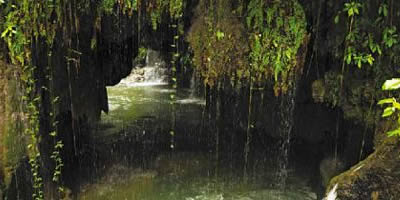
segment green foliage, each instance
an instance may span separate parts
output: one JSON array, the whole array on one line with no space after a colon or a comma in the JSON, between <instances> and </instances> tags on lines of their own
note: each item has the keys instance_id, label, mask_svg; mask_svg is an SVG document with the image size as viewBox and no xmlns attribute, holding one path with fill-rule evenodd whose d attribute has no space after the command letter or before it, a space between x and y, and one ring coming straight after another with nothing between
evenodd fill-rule
<instances>
[{"instance_id":1,"label":"green foliage","mask_svg":"<svg viewBox=\"0 0 400 200\"><path fill-rule=\"evenodd\" d=\"M342 13L346 13L347 23L348 25L347 34L345 38L345 49L343 59L347 65L354 65L360 68L365 64L374 65L377 58L382 57L385 49L386 54L390 54L394 51L394 46L398 44L398 36L396 26L392 25L389 18L388 4L384 0L376 10L379 16L374 20L369 19L367 20L358 20L358 18L362 19L368 17L367 12L372 13L371 8L369 8L363 16L362 9L366 9L364 4L369 2L359 3L353 0L348 3L345 3L342 11L339 11L338 15L334 18L335 23L339 23L339 17ZM396 57L393 54L389 57ZM380 69L373 69L376 71ZM372 29L369 27L375 27Z\"/></svg>"},{"instance_id":2,"label":"green foliage","mask_svg":"<svg viewBox=\"0 0 400 200\"><path fill-rule=\"evenodd\" d=\"M373 94L370 98L376 98L380 99L381 93L380 87L381 81L385 80L389 77L393 77L396 72L392 65L398 65L399 61L399 56L400 49L398 43L398 38L397 27L399 24L395 24L393 20L396 17L392 11L395 4L386 0L380 1L378 6L370 6L375 4L368 1L362 2L351 0L347 3L345 3L343 8L334 19L335 23L340 23L339 15L345 15L345 24L347 28L344 44L342 73L341 77L345 77L344 73L346 65L352 65L362 69L363 64L367 64L374 67L365 68L365 74L370 77L374 77L374 82L372 86ZM379 101L378 105L388 105L382 113L382 117L392 117L398 113L396 109L400 108L398 102L393 98L388 98ZM387 81L382 85L382 90L395 90L400 87L398 79L392 79ZM340 78L340 90L338 93L339 99L343 91L343 78ZM398 129L389 132L389 135L395 135L399 133ZM362 105L356 105L357 109ZM374 99L369 100L373 103ZM343 106L343 102L339 103Z\"/></svg>"},{"instance_id":3,"label":"green foliage","mask_svg":"<svg viewBox=\"0 0 400 200\"><path fill-rule=\"evenodd\" d=\"M33 187L34 191L33 195L33 199L38 200L44 199L43 188L43 180L40 174L40 166L41 168L40 160L40 156L39 145L40 141L39 130L39 109L38 107L41 102L40 97L35 95L35 81L33 75L35 68L31 66L25 66L23 70L23 74L22 81L25 87L25 93L22 99L25 105L25 109L24 113L28 113L27 120L27 124L25 130L25 134L29 137L28 154L29 158L29 162L31 166L31 172L33 176Z\"/></svg>"},{"instance_id":4,"label":"green foliage","mask_svg":"<svg viewBox=\"0 0 400 200\"><path fill-rule=\"evenodd\" d=\"M354 1L349 2L344 4L343 13L347 13L347 17L349 21L349 26L347 35L345 39L346 46L344 58L346 65L354 64L359 68L361 68L363 64L368 63L371 67L376 59L373 56L370 52L365 52L359 47L358 42L359 38L357 38L360 34L358 24L355 19L356 16L360 15L360 11L362 7L362 4ZM368 40L369 47L371 52L373 53L377 52L381 52L379 45L374 43L372 35L369 35ZM364 41L364 47L367 45ZM337 23L336 18L335 21Z\"/></svg>"},{"instance_id":5,"label":"green foliage","mask_svg":"<svg viewBox=\"0 0 400 200\"><path fill-rule=\"evenodd\" d=\"M131 15L134 12L132 11L137 11L137 0L118 1L119 0L102 0L100 4L100 12L102 13L109 14L113 14L114 8L117 6L122 9L123 12Z\"/></svg>"},{"instance_id":6,"label":"green foliage","mask_svg":"<svg viewBox=\"0 0 400 200\"><path fill-rule=\"evenodd\" d=\"M398 43L398 37L397 30L395 26L389 26L391 27L386 27L383 32L383 38L382 40L384 44L387 48L391 48L394 45Z\"/></svg>"},{"instance_id":7,"label":"green foliage","mask_svg":"<svg viewBox=\"0 0 400 200\"><path fill-rule=\"evenodd\" d=\"M19 116L16 120L15 124L23 127L25 137L12 132L13 141L22 141L17 138L27 138L26 152L28 156L33 180L33 199L38 200L44 199L43 188L43 180L40 173L41 169L40 152L38 147L41 139L39 132L39 105L42 104L39 90L43 88L37 88L37 82L34 77L36 68L32 65L31 53L34 41L45 41L47 46L52 47L53 42L58 25L62 23L62 7L66 5L59 0L51 1L45 1L40 4L34 1L26 0L19 1L10 1L6 3L4 10L0 17L6 20L0 23L1 33L1 37L7 44L12 63L21 67L19 79L15 80L20 84L19 90L23 93L18 96L21 99L12 102L19 102L18 108L13 108L14 111L20 111L14 116ZM59 162L60 156L56 161L56 168L55 172L59 172L63 164ZM85 1L80 1L77 8L84 8ZM51 21L53 13L56 13L57 21ZM54 153L60 152L60 148L55 148Z\"/></svg>"},{"instance_id":8,"label":"green foliage","mask_svg":"<svg viewBox=\"0 0 400 200\"><path fill-rule=\"evenodd\" d=\"M196 68L196 70L204 79L204 83L213 86L220 80L226 77L234 79L248 78L250 75L248 68L248 63L247 59L248 51L248 46L245 34L245 28L242 24L231 11L228 6L223 4L227 2L222 1L218 2L216 7L209 8L206 4L207 0L199 1L199 5L197 9L197 18L194 22L188 35L187 39L193 52L193 63ZM216 13L209 11L214 9Z\"/></svg>"},{"instance_id":9,"label":"green foliage","mask_svg":"<svg viewBox=\"0 0 400 200\"><path fill-rule=\"evenodd\" d=\"M399 136L400 138L400 113L397 111L400 110L400 105L395 98L385 98L387 99L383 99L378 102L378 105L387 105L382 114L382 117L386 118L391 116L395 114L396 112L397 124L397 128L391 131L387 132L388 137L389 136ZM395 78L390 80L385 81L385 82L382 87L382 90L396 90L400 88L400 80L399 78Z\"/></svg>"},{"instance_id":10,"label":"green foliage","mask_svg":"<svg viewBox=\"0 0 400 200\"><path fill-rule=\"evenodd\" d=\"M182 0L145 0L147 1L142 0L137 3L138 7L144 6L146 10L146 12L150 14L150 16L152 24L153 29L156 30L158 25L160 24L163 16L167 16L164 14L168 14L172 19L176 20L182 17L185 6L186 1Z\"/></svg>"},{"instance_id":11,"label":"green foliage","mask_svg":"<svg viewBox=\"0 0 400 200\"><path fill-rule=\"evenodd\" d=\"M296 0L292 0L281 2L266 2L262 0L251 0L248 6L247 26L251 31L249 38L251 46L250 57L251 72L256 81L260 82L264 80L268 77L273 76L276 83L276 89L281 89L283 93L287 90L290 83L289 73L299 67L297 54L300 47L304 42L307 35L305 14L303 8Z\"/></svg>"},{"instance_id":12,"label":"green foliage","mask_svg":"<svg viewBox=\"0 0 400 200\"><path fill-rule=\"evenodd\" d=\"M360 14L359 10L362 6L361 4L357 2L352 1L349 3L345 3L344 6L344 11L347 12L348 16L349 17L353 17L354 15L358 15Z\"/></svg>"},{"instance_id":13,"label":"green foliage","mask_svg":"<svg viewBox=\"0 0 400 200\"><path fill-rule=\"evenodd\" d=\"M262 0L252 0L248 3L246 16L244 25L237 17L236 14L244 14L239 10L243 9L242 4L238 5L241 8L231 8L229 1L220 0L213 2L201 0L197 9L198 16L191 29L187 38L194 53L193 63L204 79L206 84L212 86L219 80L226 77L241 79L252 79L257 83L263 83L270 77L274 77L276 84L276 91L285 92L293 82L290 73L294 74L296 70L300 68L298 51L307 39L305 12L299 3L295 0L279 2L266 2Z\"/></svg>"}]
</instances>

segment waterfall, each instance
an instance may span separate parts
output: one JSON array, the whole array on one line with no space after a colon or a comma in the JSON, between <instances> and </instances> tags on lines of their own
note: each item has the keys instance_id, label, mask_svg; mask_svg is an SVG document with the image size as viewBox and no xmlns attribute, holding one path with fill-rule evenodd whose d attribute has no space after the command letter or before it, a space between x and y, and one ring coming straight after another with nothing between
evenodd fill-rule
<instances>
[{"instance_id":1,"label":"waterfall","mask_svg":"<svg viewBox=\"0 0 400 200\"><path fill-rule=\"evenodd\" d=\"M292 88L288 90L286 94L282 96L280 107L280 116L281 122L279 131L282 139L282 142L279 148L280 153L278 158L279 170L277 175L278 181L278 185L282 190L286 189L286 181L288 177L288 173L290 145L290 141L292 136L292 132L294 124L294 115L296 91L297 87L296 80L294 80Z\"/></svg>"},{"instance_id":2,"label":"waterfall","mask_svg":"<svg viewBox=\"0 0 400 200\"><path fill-rule=\"evenodd\" d=\"M196 72L194 68L190 81L190 85L188 97L183 99L177 100L177 103L184 104L194 104L205 105L206 102L204 98L198 96L198 90L199 88L197 84L196 77Z\"/></svg>"},{"instance_id":3,"label":"waterfall","mask_svg":"<svg viewBox=\"0 0 400 200\"><path fill-rule=\"evenodd\" d=\"M197 93L196 80L196 72L197 71L193 70L192 75L190 82L190 93L189 98L193 98L195 97Z\"/></svg>"},{"instance_id":4,"label":"waterfall","mask_svg":"<svg viewBox=\"0 0 400 200\"><path fill-rule=\"evenodd\" d=\"M126 86L141 86L158 85L162 85L167 84L168 80L167 72L166 63L163 61L159 52L154 50L148 49L147 52L145 66L137 66L133 68L129 76L121 80L119 85Z\"/></svg>"}]
</instances>

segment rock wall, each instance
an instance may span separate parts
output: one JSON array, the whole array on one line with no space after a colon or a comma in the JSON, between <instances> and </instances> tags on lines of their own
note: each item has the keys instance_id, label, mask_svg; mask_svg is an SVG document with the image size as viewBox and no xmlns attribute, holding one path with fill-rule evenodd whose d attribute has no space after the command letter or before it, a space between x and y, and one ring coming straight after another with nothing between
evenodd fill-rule
<instances>
[{"instance_id":1,"label":"rock wall","mask_svg":"<svg viewBox=\"0 0 400 200\"><path fill-rule=\"evenodd\" d=\"M22 89L19 81L20 69L16 66L10 65L0 60L0 198L16 199L18 198L27 199L31 198L32 191L31 186L31 181L30 168L26 158L27 156L26 148L27 144L27 140L24 134L24 115L21 110L22 106L21 97L22 99ZM3 189L5 192L1 193Z\"/></svg>"},{"instance_id":2,"label":"rock wall","mask_svg":"<svg viewBox=\"0 0 400 200\"><path fill-rule=\"evenodd\" d=\"M389 48L383 47L383 56L376 58L374 66L364 65L360 68L353 64L343 66L343 49L349 44L346 40L349 24L347 13L343 11L345 4L330 0L320 1L301 1L307 13L308 21L312 34L306 65L306 71L301 83L300 100L305 103L313 102L327 109L335 109L343 119L343 129L339 129L344 147L340 156L345 155L348 163L351 168L335 178L330 182L326 192L327 194L337 185L336 189L337 199L399 199L399 174L397 169L400 163L399 150L399 141L395 138L388 138L385 134L388 126L383 124L384 119L381 119L381 108L375 104L381 99L386 98L391 95L381 91L382 82L387 79L400 76L395 66L399 65L396 53L399 47ZM362 1L360 12L353 23L358 38L355 47L359 50L364 48L362 42L369 39L361 39L368 33L375 35L374 39L379 43L384 28L376 28L383 24L377 23L379 17L378 10L383 2L374 0ZM387 6L397 10L400 6L398 1L392 1ZM387 19L399 17L399 13L389 12ZM396 21L392 21L391 25L398 27L400 24ZM337 15L339 23L334 23Z\"/></svg>"}]
</instances>

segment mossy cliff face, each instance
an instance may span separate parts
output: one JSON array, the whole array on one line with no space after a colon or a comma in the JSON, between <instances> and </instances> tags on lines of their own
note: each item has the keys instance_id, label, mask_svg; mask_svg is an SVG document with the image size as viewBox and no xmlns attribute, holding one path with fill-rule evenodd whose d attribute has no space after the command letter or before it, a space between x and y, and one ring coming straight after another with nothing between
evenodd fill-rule
<instances>
[{"instance_id":1,"label":"mossy cliff face","mask_svg":"<svg viewBox=\"0 0 400 200\"><path fill-rule=\"evenodd\" d=\"M0 141L3 141L4 134L5 114L5 96L4 92L5 86L5 73L2 71L4 70L3 67L0 67L0 113ZM2 194L1 193L2 189L2 185L4 185L4 157L4 145L0 145L0 198L2 198Z\"/></svg>"},{"instance_id":2,"label":"mossy cliff face","mask_svg":"<svg viewBox=\"0 0 400 200\"><path fill-rule=\"evenodd\" d=\"M24 134L25 116L21 110L21 105L22 89L18 81L19 71L17 66L10 65L0 61L0 196L2 189L8 190L6 194L8 198L16 198L17 196L29 198L31 197L31 192L29 187L30 183L30 169L26 161L27 154L26 149L26 138ZM17 191L18 183L22 185L20 187Z\"/></svg>"},{"instance_id":3,"label":"mossy cliff face","mask_svg":"<svg viewBox=\"0 0 400 200\"><path fill-rule=\"evenodd\" d=\"M312 47L309 59L307 89L311 92L308 96L313 98L313 102L322 106L340 111L338 113L348 125L345 129L337 132L349 132L344 138L349 148L345 148L343 155L351 154L362 149L363 145L370 146L370 153L364 148L351 164L351 169L332 179L327 189L328 193L337 183L337 199L399 199L399 174L398 170L400 161L399 152L400 146L397 138L388 138L385 132L389 130L382 122L387 119L381 119L381 107L377 106L378 100L392 96L398 96L395 92L390 94L382 92L381 88L384 81L393 77L399 77L397 66L399 65L399 51L398 44L392 46L387 44L384 35L388 27L393 26L398 28L400 25L398 21L392 20L398 18L400 13L390 11L400 8L400 2L396 1L386 2L371 0L360 2L359 13L352 19L345 8L344 2L329 0L309 2L302 1L307 13L308 21L313 26ZM358 63L354 60L357 54L372 54L375 59L372 66L367 63ZM372 43L380 45L379 53L372 48ZM353 134L354 130L359 134ZM352 50L352 54L347 53Z\"/></svg>"}]
</instances>

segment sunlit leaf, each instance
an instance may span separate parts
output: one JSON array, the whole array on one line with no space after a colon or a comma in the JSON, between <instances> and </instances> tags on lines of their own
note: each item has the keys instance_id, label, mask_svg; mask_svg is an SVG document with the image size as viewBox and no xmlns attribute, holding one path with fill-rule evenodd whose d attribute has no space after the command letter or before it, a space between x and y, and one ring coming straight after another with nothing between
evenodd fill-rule
<instances>
[{"instance_id":1,"label":"sunlit leaf","mask_svg":"<svg viewBox=\"0 0 400 200\"><path fill-rule=\"evenodd\" d=\"M395 111L395 108L393 107L389 107L385 108L383 113L382 116L383 117L388 117L392 115Z\"/></svg>"},{"instance_id":2,"label":"sunlit leaf","mask_svg":"<svg viewBox=\"0 0 400 200\"><path fill-rule=\"evenodd\" d=\"M223 32L219 31L217 31L216 34L217 39L220 40L224 38L225 34Z\"/></svg>"},{"instance_id":3,"label":"sunlit leaf","mask_svg":"<svg viewBox=\"0 0 400 200\"><path fill-rule=\"evenodd\" d=\"M376 60L371 56L373 55L369 54L367 57L367 62L372 66L374 61Z\"/></svg>"},{"instance_id":4,"label":"sunlit leaf","mask_svg":"<svg viewBox=\"0 0 400 200\"><path fill-rule=\"evenodd\" d=\"M400 78L394 78L390 80L386 80L382 87L383 90L394 90L400 88Z\"/></svg>"},{"instance_id":5,"label":"sunlit leaf","mask_svg":"<svg viewBox=\"0 0 400 200\"><path fill-rule=\"evenodd\" d=\"M379 105L387 104L395 102L395 99L393 98L386 98L388 99L383 99L378 102L378 106Z\"/></svg>"},{"instance_id":6,"label":"sunlit leaf","mask_svg":"<svg viewBox=\"0 0 400 200\"><path fill-rule=\"evenodd\" d=\"M396 136L400 136L400 129L397 129L387 132L387 134L389 137Z\"/></svg>"},{"instance_id":7,"label":"sunlit leaf","mask_svg":"<svg viewBox=\"0 0 400 200\"><path fill-rule=\"evenodd\" d=\"M392 107L394 107L399 110L400 110L400 103L399 103L395 101L394 101L392 105L394 106Z\"/></svg>"}]
</instances>

